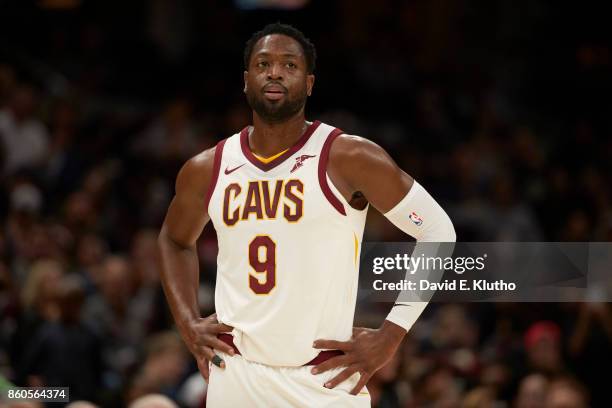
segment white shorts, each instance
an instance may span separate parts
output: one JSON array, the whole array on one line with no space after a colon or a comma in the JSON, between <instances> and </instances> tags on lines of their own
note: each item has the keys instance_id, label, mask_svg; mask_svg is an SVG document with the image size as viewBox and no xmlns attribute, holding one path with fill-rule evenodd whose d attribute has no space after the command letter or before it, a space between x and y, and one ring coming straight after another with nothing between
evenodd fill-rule
<instances>
[{"instance_id":1,"label":"white shorts","mask_svg":"<svg viewBox=\"0 0 612 408\"><path fill-rule=\"evenodd\" d=\"M327 389L322 385L343 370L339 368L316 375L310 373L313 366L293 367L274 367L248 361L239 355L230 356L216 351L225 362L225 369L210 364L210 372L206 403L207 408L215 408L226 407L230 408L255 407L275 408L296 407L371 407L370 395L365 386L357 396L349 393L359 380L359 374L355 374L333 389Z\"/></svg>"}]
</instances>

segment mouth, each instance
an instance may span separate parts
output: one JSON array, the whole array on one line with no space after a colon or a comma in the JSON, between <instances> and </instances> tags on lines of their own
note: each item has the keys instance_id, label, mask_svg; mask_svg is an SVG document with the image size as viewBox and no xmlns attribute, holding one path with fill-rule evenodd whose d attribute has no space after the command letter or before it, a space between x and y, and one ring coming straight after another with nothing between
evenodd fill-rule
<instances>
[{"instance_id":1,"label":"mouth","mask_svg":"<svg viewBox=\"0 0 612 408\"><path fill-rule=\"evenodd\" d=\"M263 92L266 98L270 100L278 100L282 99L287 92L287 91L283 86L276 84L269 84L263 88Z\"/></svg>"},{"instance_id":2,"label":"mouth","mask_svg":"<svg viewBox=\"0 0 612 408\"><path fill-rule=\"evenodd\" d=\"M279 100L283 98L285 94L282 92L281 92L268 91L264 92L265 97L270 100Z\"/></svg>"}]
</instances>

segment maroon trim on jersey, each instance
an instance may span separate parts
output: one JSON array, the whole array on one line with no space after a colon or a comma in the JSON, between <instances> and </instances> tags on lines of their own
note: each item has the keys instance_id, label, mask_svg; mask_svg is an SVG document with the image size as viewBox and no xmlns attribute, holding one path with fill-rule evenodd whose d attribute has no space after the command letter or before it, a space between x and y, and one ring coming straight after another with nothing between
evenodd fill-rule
<instances>
[{"instance_id":1,"label":"maroon trim on jersey","mask_svg":"<svg viewBox=\"0 0 612 408\"><path fill-rule=\"evenodd\" d=\"M210 201L219 177L221 164L222 154L224 147L224 145L227 139L223 139L216 145L213 166L213 172L212 177L209 184L207 194L206 194L204 207L210 216L208 209Z\"/></svg>"},{"instance_id":2,"label":"maroon trim on jersey","mask_svg":"<svg viewBox=\"0 0 612 408\"><path fill-rule=\"evenodd\" d=\"M340 350L325 350L320 352L317 356L302 366L316 365L320 364L328 360L333 357L342 355L345 353ZM233 348L236 355L242 355L238 349L235 345L233 341L233 335L226 333L218 333L217 338Z\"/></svg>"},{"instance_id":3,"label":"maroon trim on jersey","mask_svg":"<svg viewBox=\"0 0 612 408\"><path fill-rule=\"evenodd\" d=\"M241 149L245 157L254 165L263 171L267 171L279 165L303 147L320 124L320 121L314 121L306 130L299 140L294 145L281 155L269 162L265 163L258 159L252 152L249 146L248 134L249 136L248 127L246 127L241 131L240 136Z\"/></svg>"},{"instance_id":4,"label":"maroon trim on jersey","mask_svg":"<svg viewBox=\"0 0 612 408\"><path fill-rule=\"evenodd\" d=\"M225 343L231 347L237 355L241 355L240 351L238 349L235 345L233 341L233 335L226 333L219 333L218 335L217 333L217 338Z\"/></svg>"},{"instance_id":5,"label":"maroon trim on jersey","mask_svg":"<svg viewBox=\"0 0 612 408\"><path fill-rule=\"evenodd\" d=\"M306 366L315 365L315 366L320 364L332 358L338 356L346 354L343 351L339 350L325 350L320 352L317 356L310 361L303 365Z\"/></svg>"},{"instance_id":6,"label":"maroon trim on jersey","mask_svg":"<svg viewBox=\"0 0 612 408\"><path fill-rule=\"evenodd\" d=\"M334 208L341 214L346 216L346 212L342 203L334 194L329 186L327 179L327 167L331 146L336 137L344 133L341 129L336 128L328 136L323 146L319 160L318 175L320 186L324 195Z\"/></svg>"}]
</instances>

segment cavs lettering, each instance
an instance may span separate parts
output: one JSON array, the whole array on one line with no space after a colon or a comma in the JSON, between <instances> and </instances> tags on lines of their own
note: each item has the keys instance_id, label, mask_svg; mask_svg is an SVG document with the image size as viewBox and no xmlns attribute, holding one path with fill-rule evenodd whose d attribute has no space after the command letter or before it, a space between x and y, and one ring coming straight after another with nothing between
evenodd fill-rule
<instances>
[{"instance_id":1,"label":"cavs lettering","mask_svg":"<svg viewBox=\"0 0 612 408\"><path fill-rule=\"evenodd\" d=\"M271 181L265 180L251 181L242 186L238 183L232 183L225 187L222 211L224 223L229 226L233 226L240 221L253 219L262 220L276 220L279 214L289 222L296 222L303 216L303 201L304 185L299 179L281 180Z\"/></svg>"}]
</instances>

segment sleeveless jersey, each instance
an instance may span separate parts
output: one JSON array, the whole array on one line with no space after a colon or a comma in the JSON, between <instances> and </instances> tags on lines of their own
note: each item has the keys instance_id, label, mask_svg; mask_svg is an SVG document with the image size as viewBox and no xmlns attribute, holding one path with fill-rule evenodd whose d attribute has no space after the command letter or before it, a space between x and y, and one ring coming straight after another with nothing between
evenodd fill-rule
<instances>
[{"instance_id":1,"label":"sleeveless jersey","mask_svg":"<svg viewBox=\"0 0 612 408\"><path fill-rule=\"evenodd\" d=\"M313 341L320 338L345 341L351 338L357 292L360 248L367 210L354 210L333 185L326 172L331 143L342 131L315 120L292 148L267 163L256 158L249 148L248 128L220 142L216 147L213 176L207 198L208 212L217 233L219 250L217 260L215 303L218 321L233 326L234 343L245 359L272 366L301 366L315 357L321 351L312 348Z\"/></svg>"}]
</instances>

